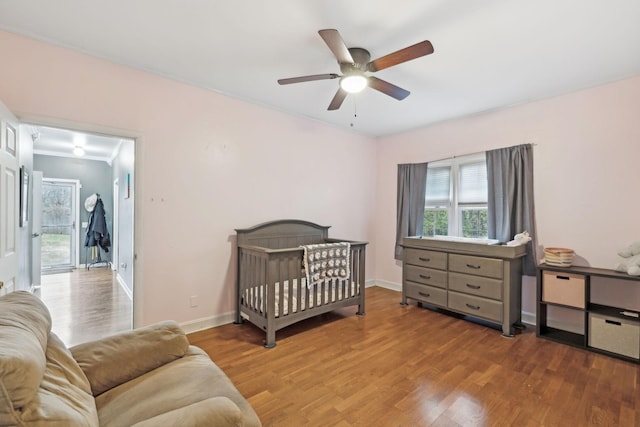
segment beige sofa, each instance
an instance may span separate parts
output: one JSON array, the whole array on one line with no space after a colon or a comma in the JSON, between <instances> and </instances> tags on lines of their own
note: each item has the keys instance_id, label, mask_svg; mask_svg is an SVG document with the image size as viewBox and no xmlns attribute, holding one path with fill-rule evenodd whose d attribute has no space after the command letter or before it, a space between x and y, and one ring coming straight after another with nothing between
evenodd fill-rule
<instances>
[{"instance_id":1,"label":"beige sofa","mask_svg":"<svg viewBox=\"0 0 640 427\"><path fill-rule=\"evenodd\" d=\"M175 322L165 322L80 345L68 349L52 331L50 314L39 298L27 292L19 291L0 297L0 426L170 426L260 426L260 422L255 412L226 376L201 349L190 345L186 336Z\"/></svg>"}]
</instances>

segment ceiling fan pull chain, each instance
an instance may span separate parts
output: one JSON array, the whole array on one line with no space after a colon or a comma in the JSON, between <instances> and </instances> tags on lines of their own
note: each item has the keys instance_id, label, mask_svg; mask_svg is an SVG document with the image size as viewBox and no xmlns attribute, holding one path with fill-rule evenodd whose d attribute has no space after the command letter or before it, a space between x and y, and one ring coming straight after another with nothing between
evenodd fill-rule
<instances>
[{"instance_id":1,"label":"ceiling fan pull chain","mask_svg":"<svg viewBox=\"0 0 640 427\"><path fill-rule=\"evenodd\" d=\"M354 123L353 122L357 117L357 102L355 98L354 101L354 119L349 126L354 127Z\"/></svg>"}]
</instances>

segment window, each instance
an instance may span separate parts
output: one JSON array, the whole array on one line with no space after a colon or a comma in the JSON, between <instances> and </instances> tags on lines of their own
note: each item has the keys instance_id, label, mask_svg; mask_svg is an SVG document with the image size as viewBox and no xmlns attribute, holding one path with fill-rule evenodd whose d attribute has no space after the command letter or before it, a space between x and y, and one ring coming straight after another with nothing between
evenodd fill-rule
<instances>
[{"instance_id":1,"label":"window","mask_svg":"<svg viewBox=\"0 0 640 427\"><path fill-rule=\"evenodd\" d=\"M428 236L444 235L477 238L487 238L487 174L485 157L483 153L479 155L473 155L429 163L427 174L427 185L425 195L425 205L423 235Z\"/></svg>"}]
</instances>

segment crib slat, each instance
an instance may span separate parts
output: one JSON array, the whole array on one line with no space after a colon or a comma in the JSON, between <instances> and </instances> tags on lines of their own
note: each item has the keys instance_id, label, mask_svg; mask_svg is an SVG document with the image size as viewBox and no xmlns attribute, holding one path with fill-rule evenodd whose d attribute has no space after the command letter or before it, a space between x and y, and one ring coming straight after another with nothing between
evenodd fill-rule
<instances>
[{"instance_id":1,"label":"crib slat","mask_svg":"<svg viewBox=\"0 0 640 427\"><path fill-rule=\"evenodd\" d=\"M274 316L284 316L284 307L282 303L284 296L284 278L282 272L282 261L280 258L276 258L276 271L277 271L276 275L275 280L278 285L278 290L275 296L276 305L278 306L278 309ZM273 310L276 306L270 306Z\"/></svg>"},{"instance_id":2,"label":"crib slat","mask_svg":"<svg viewBox=\"0 0 640 427\"><path fill-rule=\"evenodd\" d=\"M295 260L291 257L286 258L286 263L288 267L288 274L287 299L288 313L291 314L293 313L293 302L295 294L294 289L295 284L294 283L295 270L294 267Z\"/></svg>"},{"instance_id":3,"label":"crib slat","mask_svg":"<svg viewBox=\"0 0 640 427\"><path fill-rule=\"evenodd\" d=\"M302 269L303 264L302 263L302 258L294 257L292 262L294 270L294 275L296 278L296 312L300 312L302 309L303 296Z\"/></svg>"}]
</instances>

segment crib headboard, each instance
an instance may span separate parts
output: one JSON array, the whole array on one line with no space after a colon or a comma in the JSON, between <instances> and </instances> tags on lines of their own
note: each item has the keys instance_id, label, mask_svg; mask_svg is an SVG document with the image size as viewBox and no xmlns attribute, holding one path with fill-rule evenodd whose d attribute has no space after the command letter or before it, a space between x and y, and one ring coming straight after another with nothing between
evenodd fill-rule
<instances>
[{"instance_id":1,"label":"crib headboard","mask_svg":"<svg viewBox=\"0 0 640 427\"><path fill-rule=\"evenodd\" d=\"M263 247L271 249L275 249L296 248L302 245L322 243L328 238L328 230L331 226L323 226L303 220L286 219L263 223L247 229L236 229L238 245L247 245Z\"/></svg>"}]
</instances>

